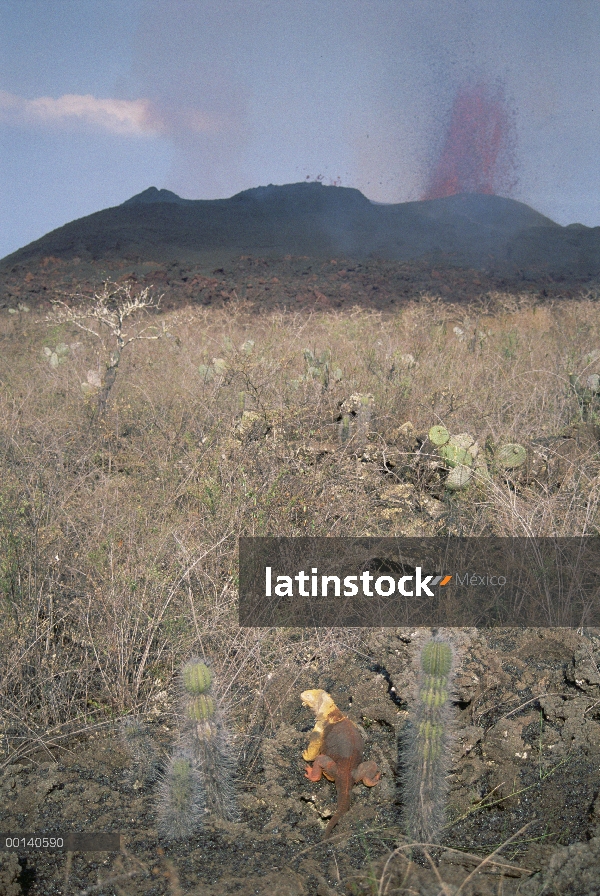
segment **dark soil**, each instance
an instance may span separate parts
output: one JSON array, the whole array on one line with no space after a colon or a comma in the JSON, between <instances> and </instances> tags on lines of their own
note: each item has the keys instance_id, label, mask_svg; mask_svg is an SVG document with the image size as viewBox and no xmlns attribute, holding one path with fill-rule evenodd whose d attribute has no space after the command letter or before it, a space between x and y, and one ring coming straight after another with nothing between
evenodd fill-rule
<instances>
[{"instance_id":1,"label":"dark soil","mask_svg":"<svg viewBox=\"0 0 600 896\"><path fill-rule=\"evenodd\" d=\"M460 893L591 894L600 878L600 832L600 632L578 633L565 629L454 630L450 633L457 653L448 824L432 856L439 867L410 861L401 821L402 794L397 781L398 741L414 687L414 658L426 631L384 630L366 634L362 649L344 653L309 672L274 675L263 705L281 705L278 715L239 721L234 735L239 764L237 791L242 820L228 823L207 816L205 826L192 840L161 842L156 831L155 788L130 779L129 762L116 733L73 743L59 750L45 750L4 768L0 778L0 829L5 833L35 831L58 836L70 831L122 833L121 853L47 853L19 850L20 878L11 854L2 853L0 892L38 894L75 893L176 894L280 894L375 894L383 873L387 893L455 893L469 875L474 874ZM366 731L366 756L375 760L384 775L376 788L355 787L350 811L342 818L331 840L322 843L321 835L335 804L334 785L306 781L302 756L314 720L298 699L301 690L321 686ZM168 706L147 719L156 740L165 752L173 745L174 733ZM477 871L480 862L493 852L493 856Z\"/></svg>"},{"instance_id":2,"label":"dark soil","mask_svg":"<svg viewBox=\"0 0 600 896\"><path fill-rule=\"evenodd\" d=\"M240 302L257 313L282 308L300 311L324 311L343 312L358 307L384 312L396 312L409 302L423 297L450 303L475 303L485 312L508 310L514 305L514 294L533 302L589 296L595 287L588 279L529 275L525 270L509 276L498 273L441 265L437 267L425 262L391 262L377 259L362 262L336 256L325 260L307 256L265 257L231 254L224 260L222 253L198 263L149 262L126 258L98 263L75 258L66 260L50 256L24 265L14 265L0 276L0 308L50 309L52 300L59 298L77 304L82 295L88 297L106 281L130 284L135 288L153 287L156 295L162 295L161 308L165 310L189 306L218 307Z\"/></svg>"}]
</instances>

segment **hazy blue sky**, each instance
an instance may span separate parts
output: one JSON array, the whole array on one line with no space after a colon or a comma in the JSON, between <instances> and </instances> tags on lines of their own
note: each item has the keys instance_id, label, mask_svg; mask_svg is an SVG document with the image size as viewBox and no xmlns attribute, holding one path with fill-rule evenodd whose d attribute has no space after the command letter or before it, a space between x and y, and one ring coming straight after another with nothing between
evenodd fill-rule
<instances>
[{"instance_id":1,"label":"hazy blue sky","mask_svg":"<svg viewBox=\"0 0 600 896\"><path fill-rule=\"evenodd\" d=\"M207 0L0 0L0 257L68 221L121 202L149 186L166 187L187 198L224 198L249 187L321 177L357 188L376 202L398 202L422 198L443 143L456 95L482 85L490 96L503 97L515 182L510 194L564 224L575 221L600 226L600 0Z\"/></svg>"}]
</instances>

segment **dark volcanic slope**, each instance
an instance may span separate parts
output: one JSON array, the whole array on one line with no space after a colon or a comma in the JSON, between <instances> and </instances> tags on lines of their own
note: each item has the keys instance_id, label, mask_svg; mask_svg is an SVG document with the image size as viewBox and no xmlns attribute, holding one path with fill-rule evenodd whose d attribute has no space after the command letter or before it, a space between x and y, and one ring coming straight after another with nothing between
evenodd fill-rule
<instances>
[{"instance_id":1,"label":"dark volcanic slope","mask_svg":"<svg viewBox=\"0 0 600 896\"><path fill-rule=\"evenodd\" d=\"M600 228L589 229L578 224L563 228L522 203L496 196L469 194L438 200L387 205L373 204L357 190L314 183L301 183L292 185L259 187L223 200L184 200L169 191L151 188L120 205L67 224L5 258L0 265L5 269L47 257L101 261L117 258L158 261L202 261L203 257L246 253L272 256L303 255L322 257L336 254L361 259L371 256L402 262L426 257L437 265L473 266L497 272L524 269L561 276L594 277L600 273Z\"/></svg>"}]
</instances>

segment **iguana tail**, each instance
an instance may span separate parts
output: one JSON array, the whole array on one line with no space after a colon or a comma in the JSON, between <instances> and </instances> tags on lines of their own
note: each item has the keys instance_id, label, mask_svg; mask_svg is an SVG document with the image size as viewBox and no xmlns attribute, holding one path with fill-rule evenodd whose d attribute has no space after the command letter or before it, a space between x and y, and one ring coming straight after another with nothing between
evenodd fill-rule
<instances>
[{"instance_id":1,"label":"iguana tail","mask_svg":"<svg viewBox=\"0 0 600 896\"><path fill-rule=\"evenodd\" d=\"M352 778L352 771L349 765L347 769L343 767L343 763L338 761L338 773L336 777L337 803L336 811L331 817L327 825L323 835L323 839L328 838L336 825L344 814L349 810L351 802L351 793L354 782Z\"/></svg>"}]
</instances>

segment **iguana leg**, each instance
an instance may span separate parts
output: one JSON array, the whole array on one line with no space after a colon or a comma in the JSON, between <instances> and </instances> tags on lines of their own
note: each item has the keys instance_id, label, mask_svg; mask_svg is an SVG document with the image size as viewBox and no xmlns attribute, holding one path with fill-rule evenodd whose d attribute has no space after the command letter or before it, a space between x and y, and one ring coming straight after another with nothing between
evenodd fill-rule
<instances>
[{"instance_id":1,"label":"iguana leg","mask_svg":"<svg viewBox=\"0 0 600 896\"><path fill-rule=\"evenodd\" d=\"M314 782L319 781L323 773L329 781L334 781L337 771L337 767L335 761L326 755L318 755L315 760L312 767L308 765L306 768L305 777Z\"/></svg>"},{"instance_id":2,"label":"iguana leg","mask_svg":"<svg viewBox=\"0 0 600 896\"><path fill-rule=\"evenodd\" d=\"M381 778L381 773L378 769L374 761L362 762L354 771L353 778L355 783L362 781L366 786L371 787L375 785Z\"/></svg>"}]
</instances>

